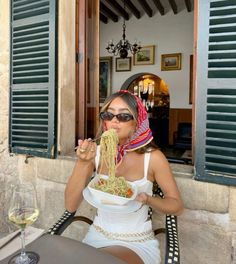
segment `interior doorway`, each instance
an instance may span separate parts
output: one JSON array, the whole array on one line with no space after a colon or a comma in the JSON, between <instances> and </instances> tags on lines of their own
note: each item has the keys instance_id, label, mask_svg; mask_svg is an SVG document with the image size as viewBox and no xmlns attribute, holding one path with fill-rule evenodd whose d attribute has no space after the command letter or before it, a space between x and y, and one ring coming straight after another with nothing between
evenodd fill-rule
<instances>
[{"instance_id":1,"label":"interior doorway","mask_svg":"<svg viewBox=\"0 0 236 264\"><path fill-rule=\"evenodd\" d=\"M140 98L142 102L148 113L149 121L151 130L152 130L155 143L162 149L167 147L169 144L168 138L169 130L169 108L170 104L169 95L169 91L167 86L165 82L161 78L154 74L150 73L140 73L130 76L124 83L121 89L126 89L133 93Z\"/></svg>"}]
</instances>

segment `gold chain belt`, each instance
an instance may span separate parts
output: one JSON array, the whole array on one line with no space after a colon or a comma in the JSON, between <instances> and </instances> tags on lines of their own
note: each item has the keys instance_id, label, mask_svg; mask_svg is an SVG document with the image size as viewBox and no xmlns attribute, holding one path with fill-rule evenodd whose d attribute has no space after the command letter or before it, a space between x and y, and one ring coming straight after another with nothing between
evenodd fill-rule
<instances>
[{"instance_id":1,"label":"gold chain belt","mask_svg":"<svg viewBox=\"0 0 236 264\"><path fill-rule=\"evenodd\" d=\"M138 233L117 233L109 232L94 224L92 226L100 233L104 235L106 237L110 239L125 241L132 242L143 242L149 240L151 240L155 238L153 231L151 230L146 231Z\"/></svg>"}]
</instances>

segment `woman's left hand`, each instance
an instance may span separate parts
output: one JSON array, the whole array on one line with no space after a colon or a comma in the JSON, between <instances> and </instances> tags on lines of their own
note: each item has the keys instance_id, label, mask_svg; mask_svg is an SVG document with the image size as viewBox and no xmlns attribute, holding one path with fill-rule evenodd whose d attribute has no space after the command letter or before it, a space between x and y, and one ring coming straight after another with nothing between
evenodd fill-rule
<instances>
[{"instance_id":1,"label":"woman's left hand","mask_svg":"<svg viewBox=\"0 0 236 264\"><path fill-rule=\"evenodd\" d=\"M148 204L149 195L147 193L141 192L143 193L139 193L137 196L135 200L142 203L142 204L146 204L144 205Z\"/></svg>"}]
</instances>

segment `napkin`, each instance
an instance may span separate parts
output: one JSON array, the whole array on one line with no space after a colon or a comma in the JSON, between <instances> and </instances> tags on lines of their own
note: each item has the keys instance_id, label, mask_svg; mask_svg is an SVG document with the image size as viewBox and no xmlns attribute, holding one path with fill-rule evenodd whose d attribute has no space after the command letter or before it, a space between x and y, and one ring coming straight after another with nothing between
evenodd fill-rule
<instances>
[{"instance_id":1,"label":"napkin","mask_svg":"<svg viewBox=\"0 0 236 264\"><path fill-rule=\"evenodd\" d=\"M0 250L0 260L4 259L18 250L21 249L21 241L20 236L18 236ZM44 230L30 226L27 226L25 230L25 243L26 245L30 243L39 237L44 233ZM0 240L0 247L7 241L12 238L15 234L19 232L19 230L18 230L14 232L1 239Z\"/></svg>"}]
</instances>

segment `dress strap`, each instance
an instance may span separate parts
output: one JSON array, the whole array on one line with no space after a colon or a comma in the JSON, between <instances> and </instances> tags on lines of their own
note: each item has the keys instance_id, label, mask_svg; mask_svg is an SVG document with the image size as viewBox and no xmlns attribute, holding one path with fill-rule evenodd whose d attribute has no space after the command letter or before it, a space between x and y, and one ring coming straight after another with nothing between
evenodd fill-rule
<instances>
[{"instance_id":1,"label":"dress strap","mask_svg":"<svg viewBox=\"0 0 236 264\"><path fill-rule=\"evenodd\" d=\"M151 152L146 152L144 155L144 179L146 179L147 181L148 171L149 164Z\"/></svg>"}]
</instances>

